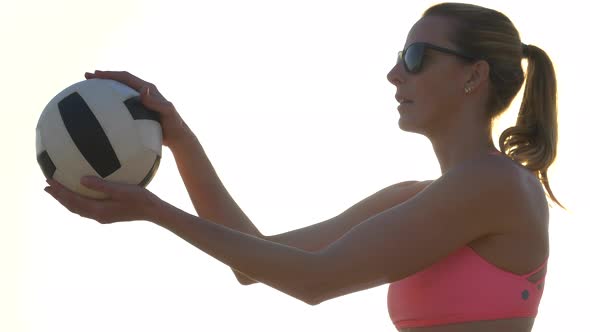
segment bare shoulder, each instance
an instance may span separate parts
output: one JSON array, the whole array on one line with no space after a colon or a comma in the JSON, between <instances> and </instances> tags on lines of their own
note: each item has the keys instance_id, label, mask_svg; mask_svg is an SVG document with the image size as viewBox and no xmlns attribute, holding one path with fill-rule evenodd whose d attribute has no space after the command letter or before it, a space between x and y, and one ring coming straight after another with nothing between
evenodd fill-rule
<instances>
[{"instance_id":1,"label":"bare shoulder","mask_svg":"<svg viewBox=\"0 0 590 332\"><path fill-rule=\"evenodd\" d=\"M528 219L546 221L548 220L549 208L545 190L541 182L535 174L535 173L506 156L491 156L486 161L488 167L492 169L497 169L498 174L501 176L505 173L510 183L506 185L511 189L512 202L520 208L523 212L528 214Z\"/></svg>"},{"instance_id":2,"label":"bare shoulder","mask_svg":"<svg viewBox=\"0 0 590 332\"><path fill-rule=\"evenodd\" d=\"M464 216L469 216L468 211L472 211L471 219L478 219L483 223L487 220L489 225L494 225L496 233L511 233L514 229L514 223L508 220L515 218L520 219L530 219L530 213L539 207L538 196L532 195L531 180L532 173L528 174L527 170L506 157L486 156L463 163L450 170L434 181L424 181L420 184L425 187L420 194L415 196L416 203L424 204L424 207L429 209L443 202L449 206L462 207L465 211ZM469 204L463 204L454 200L463 200Z\"/></svg>"},{"instance_id":3,"label":"bare shoulder","mask_svg":"<svg viewBox=\"0 0 590 332\"><path fill-rule=\"evenodd\" d=\"M488 155L481 158L470 161L458 166L450 171L449 174L453 173L453 176L462 173L473 176L479 177L484 176L483 180L489 180L488 184L497 184L498 182L504 186L514 189L520 187L524 188L526 184L530 185L530 178L534 178L534 174L523 166L512 160L506 156L500 156Z\"/></svg>"},{"instance_id":4,"label":"bare shoulder","mask_svg":"<svg viewBox=\"0 0 590 332\"><path fill-rule=\"evenodd\" d=\"M506 174L511 181L513 182L516 193L522 195L522 199L529 197L534 200L532 201L538 208L538 204L546 205L547 201L546 197L544 193L544 188L541 182L535 174L535 173L506 156L491 156L485 163L490 167L488 168L497 169L500 175Z\"/></svg>"},{"instance_id":5,"label":"bare shoulder","mask_svg":"<svg viewBox=\"0 0 590 332\"><path fill-rule=\"evenodd\" d=\"M541 229L548 222L549 210L544 188L534 173L510 158L504 156L488 156L464 165L455 171L466 173L463 184L468 185L477 183L481 185L482 196L487 199L481 200L477 203L497 209L500 214L495 221L503 223L505 234L530 233L532 229ZM475 179L481 177L485 179Z\"/></svg>"}]
</instances>

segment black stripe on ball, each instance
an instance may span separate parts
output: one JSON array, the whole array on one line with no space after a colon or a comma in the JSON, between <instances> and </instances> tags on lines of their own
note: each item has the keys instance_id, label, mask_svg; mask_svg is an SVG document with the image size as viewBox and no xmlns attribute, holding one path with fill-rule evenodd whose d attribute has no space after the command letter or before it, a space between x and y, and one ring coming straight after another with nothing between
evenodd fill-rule
<instances>
[{"instance_id":1,"label":"black stripe on ball","mask_svg":"<svg viewBox=\"0 0 590 332\"><path fill-rule=\"evenodd\" d=\"M160 113L147 109L141 102L139 96L135 96L128 99L124 102L132 117L135 120L145 119L160 122Z\"/></svg>"},{"instance_id":2,"label":"black stripe on ball","mask_svg":"<svg viewBox=\"0 0 590 332\"><path fill-rule=\"evenodd\" d=\"M149 172L148 172L146 176L139 184L139 185L143 187L147 186L154 176L159 166L160 162L161 156L157 155L153 165Z\"/></svg>"},{"instance_id":3,"label":"black stripe on ball","mask_svg":"<svg viewBox=\"0 0 590 332\"><path fill-rule=\"evenodd\" d=\"M88 162L101 177L106 177L122 167L113 149L105 132L89 107L83 99L78 93L73 93L59 102L58 106L62 119L69 134L80 152Z\"/></svg>"},{"instance_id":4,"label":"black stripe on ball","mask_svg":"<svg viewBox=\"0 0 590 332\"><path fill-rule=\"evenodd\" d=\"M56 168L54 164L48 154L47 151L43 151L42 153L37 156L38 165L39 164L46 179L52 179L54 174L56 170Z\"/></svg>"}]
</instances>

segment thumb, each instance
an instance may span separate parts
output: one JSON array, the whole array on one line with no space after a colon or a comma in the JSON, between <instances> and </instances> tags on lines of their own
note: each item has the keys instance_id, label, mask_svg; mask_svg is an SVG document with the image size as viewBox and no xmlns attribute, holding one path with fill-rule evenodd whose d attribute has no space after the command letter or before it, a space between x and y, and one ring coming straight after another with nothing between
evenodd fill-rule
<instances>
[{"instance_id":1,"label":"thumb","mask_svg":"<svg viewBox=\"0 0 590 332\"><path fill-rule=\"evenodd\" d=\"M156 96L153 95L149 88L150 87L145 86L141 88L140 93L140 99L142 103L143 104L147 107L156 111L160 111L160 107L161 103Z\"/></svg>"},{"instance_id":2,"label":"thumb","mask_svg":"<svg viewBox=\"0 0 590 332\"><path fill-rule=\"evenodd\" d=\"M155 94L147 87L142 87L140 91L140 100L144 106L154 111L164 114L169 113L173 107L171 103L159 96Z\"/></svg>"}]
</instances>

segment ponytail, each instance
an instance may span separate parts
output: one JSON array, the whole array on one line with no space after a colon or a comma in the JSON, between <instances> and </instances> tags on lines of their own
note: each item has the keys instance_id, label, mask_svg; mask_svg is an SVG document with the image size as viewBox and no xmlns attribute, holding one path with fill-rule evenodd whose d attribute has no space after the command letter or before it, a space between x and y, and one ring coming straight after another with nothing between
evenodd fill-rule
<instances>
[{"instance_id":1,"label":"ponytail","mask_svg":"<svg viewBox=\"0 0 590 332\"><path fill-rule=\"evenodd\" d=\"M551 60L543 50L533 45L523 45L523 52L528 61L525 90L516 125L505 130L501 135L499 141L500 150L509 157L535 173L547 191L551 199L565 210L567 210L555 197L549 185L547 170L554 161L557 154L558 133L557 108L557 86L555 72Z\"/></svg>"}]
</instances>

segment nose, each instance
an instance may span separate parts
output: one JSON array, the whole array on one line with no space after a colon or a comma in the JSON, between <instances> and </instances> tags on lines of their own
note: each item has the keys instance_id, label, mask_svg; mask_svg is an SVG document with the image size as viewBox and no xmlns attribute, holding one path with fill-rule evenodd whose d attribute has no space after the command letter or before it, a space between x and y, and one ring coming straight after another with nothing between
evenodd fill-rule
<instances>
[{"instance_id":1,"label":"nose","mask_svg":"<svg viewBox=\"0 0 590 332\"><path fill-rule=\"evenodd\" d=\"M402 71L403 71L402 65L398 62L391 70L387 75L387 78L389 82L397 87L403 82L404 82L403 75Z\"/></svg>"}]
</instances>

